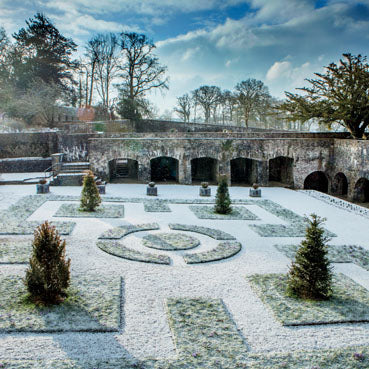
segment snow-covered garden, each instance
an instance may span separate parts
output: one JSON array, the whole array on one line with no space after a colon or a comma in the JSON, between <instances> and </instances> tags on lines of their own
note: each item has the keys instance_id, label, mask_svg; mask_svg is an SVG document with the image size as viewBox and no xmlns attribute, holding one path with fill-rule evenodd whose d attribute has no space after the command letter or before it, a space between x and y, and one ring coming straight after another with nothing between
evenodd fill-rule
<instances>
[{"instance_id":1,"label":"snow-covered garden","mask_svg":"<svg viewBox=\"0 0 369 369\"><path fill-rule=\"evenodd\" d=\"M215 215L212 211L214 197L200 198L196 186L158 185L159 198L147 198L145 185L109 184L100 209L94 213L81 213L78 209L81 187L53 187L50 194L36 195L34 186L0 186L0 369L53 368L60 369L169 368L369 368L369 240L367 236L369 221L366 211L326 195L280 188L262 188L262 198L250 198L246 187L230 187L233 210L229 215ZM27 302L23 280L32 249L33 229L45 219L55 225L67 243L67 256L71 258L71 284L69 297L63 304L51 307L38 307ZM302 301L284 296L285 275L305 231L304 216L312 213L327 218L324 231L330 238L328 256L334 268L334 295L331 300L322 302Z\"/></svg>"}]
</instances>

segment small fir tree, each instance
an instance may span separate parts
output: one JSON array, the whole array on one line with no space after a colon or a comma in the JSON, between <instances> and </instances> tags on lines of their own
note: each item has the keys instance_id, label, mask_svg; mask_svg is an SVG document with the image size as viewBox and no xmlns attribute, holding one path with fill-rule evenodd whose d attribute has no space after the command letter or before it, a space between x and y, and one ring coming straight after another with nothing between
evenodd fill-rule
<instances>
[{"instance_id":1,"label":"small fir tree","mask_svg":"<svg viewBox=\"0 0 369 369\"><path fill-rule=\"evenodd\" d=\"M219 178L219 182L217 190L216 199L216 204L214 210L216 213L223 214L228 214L232 212L231 202L228 189L228 184L227 177L223 176Z\"/></svg>"},{"instance_id":2,"label":"small fir tree","mask_svg":"<svg viewBox=\"0 0 369 369\"><path fill-rule=\"evenodd\" d=\"M100 205L101 201L101 198L95 181L93 172L89 170L84 177L83 181L83 185L81 197L80 208L83 211L95 211L96 207Z\"/></svg>"},{"instance_id":3,"label":"small fir tree","mask_svg":"<svg viewBox=\"0 0 369 369\"><path fill-rule=\"evenodd\" d=\"M37 304L48 305L59 304L68 296L66 291L69 286L70 280L70 259L66 260L65 255L65 249L66 243L60 239L59 235L55 228L46 221L36 229L34 234L33 249L29 267L26 272L26 276L24 281L30 296L31 300Z\"/></svg>"},{"instance_id":4,"label":"small fir tree","mask_svg":"<svg viewBox=\"0 0 369 369\"><path fill-rule=\"evenodd\" d=\"M296 254L288 274L287 290L290 295L305 299L321 300L328 299L332 293L332 274L329 260L327 256L327 242L330 239L324 235L324 230L321 226L326 219L320 217L315 214L311 214L311 219L307 217L308 225L306 232L306 239L301 242L301 245Z\"/></svg>"}]
</instances>

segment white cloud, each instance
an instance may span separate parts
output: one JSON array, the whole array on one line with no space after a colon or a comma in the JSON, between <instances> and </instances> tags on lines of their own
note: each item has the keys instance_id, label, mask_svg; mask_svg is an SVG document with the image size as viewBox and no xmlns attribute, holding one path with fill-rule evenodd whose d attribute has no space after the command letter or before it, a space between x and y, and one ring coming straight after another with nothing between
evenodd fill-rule
<instances>
[{"instance_id":1,"label":"white cloud","mask_svg":"<svg viewBox=\"0 0 369 369\"><path fill-rule=\"evenodd\" d=\"M73 6L81 10L95 13L120 12L127 14L132 13L155 16L162 15L166 12L180 12L185 13L216 9L224 8L242 3L245 3L245 0L190 0L183 1L173 0L133 0L103 0L65 0L63 3L67 6ZM42 3L50 8L58 8L61 6L53 1L43 0Z\"/></svg>"},{"instance_id":2,"label":"white cloud","mask_svg":"<svg viewBox=\"0 0 369 369\"><path fill-rule=\"evenodd\" d=\"M291 63L287 61L284 61L280 62L275 62L270 68L267 72L266 77L267 81L271 81L282 77L290 77L291 73Z\"/></svg>"},{"instance_id":3,"label":"white cloud","mask_svg":"<svg viewBox=\"0 0 369 369\"><path fill-rule=\"evenodd\" d=\"M181 59L183 61L187 61L193 57L194 56L198 55L200 51L200 47L195 47L193 48L188 48L184 53Z\"/></svg>"}]
</instances>

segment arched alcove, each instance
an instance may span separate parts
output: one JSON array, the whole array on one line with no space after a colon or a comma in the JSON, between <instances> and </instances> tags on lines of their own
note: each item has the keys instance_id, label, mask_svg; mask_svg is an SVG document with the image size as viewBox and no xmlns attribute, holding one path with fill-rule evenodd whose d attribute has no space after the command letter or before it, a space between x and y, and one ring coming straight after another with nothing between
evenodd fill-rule
<instances>
[{"instance_id":1,"label":"arched alcove","mask_svg":"<svg viewBox=\"0 0 369 369\"><path fill-rule=\"evenodd\" d=\"M365 178L360 178L356 183L354 189L353 199L354 201L364 203L369 202L369 180Z\"/></svg>"},{"instance_id":2,"label":"arched alcove","mask_svg":"<svg viewBox=\"0 0 369 369\"><path fill-rule=\"evenodd\" d=\"M348 184L347 177L341 172L340 172L336 174L333 179L331 188L332 190L332 194L340 196L344 196L347 195L348 191Z\"/></svg>"},{"instance_id":3,"label":"arched alcove","mask_svg":"<svg viewBox=\"0 0 369 369\"><path fill-rule=\"evenodd\" d=\"M174 158L170 157L163 156L151 159L150 163L151 173L151 181L163 182L161 181L168 182L178 182L178 160Z\"/></svg>"},{"instance_id":4,"label":"arched alcove","mask_svg":"<svg viewBox=\"0 0 369 369\"><path fill-rule=\"evenodd\" d=\"M256 182L258 177L257 172L257 160L246 158L239 157L231 160L230 162L231 172L231 184L242 184L251 185Z\"/></svg>"},{"instance_id":5,"label":"arched alcove","mask_svg":"<svg viewBox=\"0 0 369 369\"><path fill-rule=\"evenodd\" d=\"M192 182L198 182L205 181L214 183L217 181L218 171L218 162L216 159L208 157L202 157L200 158L196 158L191 160L191 172Z\"/></svg>"},{"instance_id":6,"label":"arched alcove","mask_svg":"<svg viewBox=\"0 0 369 369\"><path fill-rule=\"evenodd\" d=\"M136 160L125 158L120 158L109 161L109 175L110 181L115 182L121 182L138 181L138 161Z\"/></svg>"},{"instance_id":7,"label":"arched alcove","mask_svg":"<svg viewBox=\"0 0 369 369\"><path fill-rule=\"evenodd\" d=\"M294 183L293 174L293 166L294 162L293 158L281 156L274 158L269 160L269 182L275 182L287 185L291 185Z\"/></svg>"},{"instance_id":8,"label":"arched alcove","mask_svg":"<svg viewBox=\"0 0 369 369\"><path fill-rule=\"evenodd\" d=\"M304 185L304 189L310 189L326 193L328 192L328 179L325 173L321 171L316 171L311 173L305 178Z\"/></svg>"}]
</instances>

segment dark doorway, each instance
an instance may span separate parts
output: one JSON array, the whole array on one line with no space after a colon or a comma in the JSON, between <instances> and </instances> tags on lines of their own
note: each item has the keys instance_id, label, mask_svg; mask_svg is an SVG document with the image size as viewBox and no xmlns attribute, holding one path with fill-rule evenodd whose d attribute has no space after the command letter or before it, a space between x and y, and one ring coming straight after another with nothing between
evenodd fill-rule
<instances>
[{"instance_id":1,"label":"dark doorway","mask_svg":"<svg viewBox=\"0 0 369 369\"><path fill-rule=\"evenodd\" d=\"M348 182L346 176L341 172L340 172L335 175L335 176L332 183L332 194L339 196L343 196L347 195L348 191Z\"/></svg>"},{"instance_id":2,"label":"dark doorway","mask_svg":"<svg viewBox=\"0 0 369 369\"><path fill-rule=\"evenodd\" d=\"M217 164L217 160L212 158L206 157L191 159L191 172L192 182L198 182L205 181L213 183L217 183L217 177L218 171Z\"/></svg>"},{"instance_id":3,"label":"dark doorway","mask_svg":"<svg viewBox=\"0 0 369 369\"><path fill-rule=\"evenodd\" d=\"M124 158L119 158L109 162L109 166L110 180L112 182L121 182L121 183L134 181L138 181L138 164L137 160L135 160Z\"/></svg>"},{"instance_id":4,"label":"dark doorway","mask_svg":"<svg viewBox=\"0 0 369 369\"><path fill-rule=\"evenodd\" d=\"M355 185L353 199L354 201L364 203L369 202L369 180L365 178L360 178L356 183Z\"/></svg>"},{"instance_id":5,"label":"dark doorway","mask_svg":"<svg viewBox=\"0 0 369 369\"><path fill-rule=\"evenodd\" d=\"M150 161L151 169L151 180L159 182L178 182L178 160L174 158L168 157L161 157L155 158Z\"/></svg>"},{"instance_id":6,"label":"dark doorway","mask_svg":"<svg viewBox=\"0 0 369 369\"><path fill-rule=\"evenodd\" d=\"M293 165L294 161L293 158L286 157L280 156L269 160L269 182L275 182L287 185L293 185L294 181L293 176Z\"/></svg>"},{"instance_id":7,"label":"dark doorway","mask_svg":"<svg viewBox=\"0 0 369 369\"><path fill-rule=\"evenodd\" d=\"M230 161L231 169L231 183L240 185L241 184L251 185L256 182L258 178L257 171L257 161L252 159L244 158L235 158Z\"/></svg>"},{"instance_id":8,"label":"dark doorway","mask_svg":"<svg viewBox=\"0 0 369 369\"><path fill-rule=\"evenodd\" d=\"M320 171L316 171L314 172L313 172L307 176L304 182L304 189L310 189L326 193L328 192L328 179L324 172Z\"/></svg>"}]
</instances>

